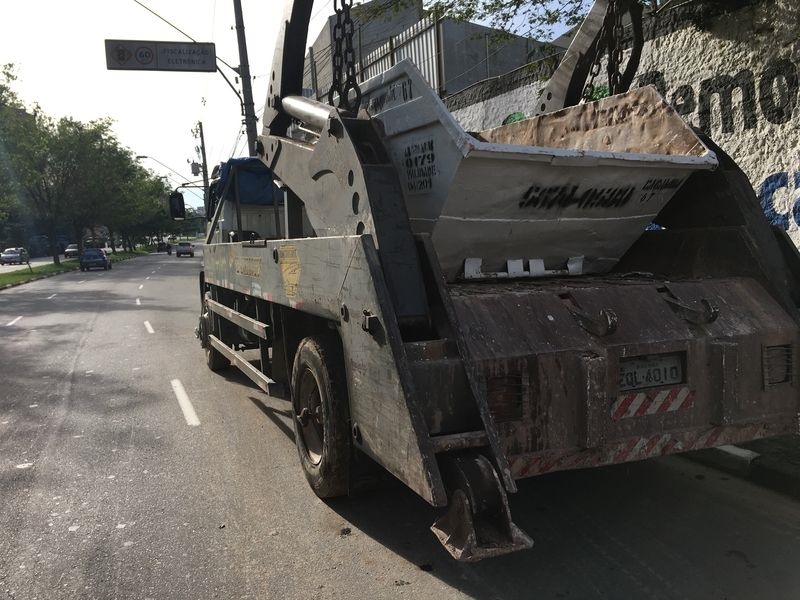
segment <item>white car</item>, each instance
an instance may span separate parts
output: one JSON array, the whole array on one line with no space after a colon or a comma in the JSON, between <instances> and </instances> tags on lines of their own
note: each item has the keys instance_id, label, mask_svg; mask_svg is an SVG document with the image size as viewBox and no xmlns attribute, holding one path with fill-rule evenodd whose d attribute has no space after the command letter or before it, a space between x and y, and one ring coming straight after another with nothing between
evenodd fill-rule
<instances>
[{"instance_id":1,"label":"white car","mask_svg":"<svg viewBox=\"0 0 800 600\"><path fill-rule=\"evenodd\" d=\"M29 259L28 251L23 248L19 247L15 247L11 248L6 248L0 255L0 265L11 264L15 263L22 264L27 263Z\"/></svg>"},{"instance_id":2,"label":"white car","mask_svg":"<svg viewBox=\"0 0 800 600\"><path fill-rule=\"evenodd\" d=\"M194 258L194 245L188 242L178 242L174 247L175 249L176 257L179 257L183 255L187 255Z\"/></svg>"}]
</instances>

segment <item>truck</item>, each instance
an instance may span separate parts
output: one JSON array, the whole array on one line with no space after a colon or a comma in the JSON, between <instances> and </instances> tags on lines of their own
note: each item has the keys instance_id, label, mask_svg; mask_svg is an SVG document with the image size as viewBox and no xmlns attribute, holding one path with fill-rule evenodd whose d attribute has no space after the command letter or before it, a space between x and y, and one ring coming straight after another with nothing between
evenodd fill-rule
<instances>
[{"instance_id":1,"label":"truck","mask_svg":"<svg viewBox=\"0 0 800 600\"><path fill-rule=\"evenodd\" d=\"M610 69L611 96L593 102L584 98L622 9L636 22L638 2L597 0L543 94L537 116L481 132L465 132L411 62L404 60L366 82L355 81L348 27L339 29L340 66L326 104L302 96L303 56L312 0L288 1L273 66L257 156L230 162L214 197L199 285L201 308L197 332L210 370L236 366L267 394L282 387L290 398L299 463L312 489L321 499L345 495L356 486L364 462L375 463L443 513L430 528L455 560L474 561L532 547L533 539L513 523L508 500L519 480L554 472L628 462L798 432L798 355L800 268L797 251L784 232L770 228L743 172L710 138L687 125L653 87L629 89L635 46L627 69ZM348 23L350 0L337 4L339 23Z\"/></svg>"}]
</instances>

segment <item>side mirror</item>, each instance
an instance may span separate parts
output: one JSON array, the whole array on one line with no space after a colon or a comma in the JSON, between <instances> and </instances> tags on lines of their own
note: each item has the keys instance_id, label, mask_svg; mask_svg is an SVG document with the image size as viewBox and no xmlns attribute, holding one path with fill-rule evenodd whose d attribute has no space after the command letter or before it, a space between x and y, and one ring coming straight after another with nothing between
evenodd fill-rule
<instances>
[{"instance_id":1,"label":"side mirror","mask_svg":"<svg viewBox=\"0 0 800 600\"><path fill-rule=\"evenodd\" d=\"M182 193L176 191L169 194L169 211L170 217L174 220L185 220L185 205L183 195Z\"/></svg>"}]
</instances>

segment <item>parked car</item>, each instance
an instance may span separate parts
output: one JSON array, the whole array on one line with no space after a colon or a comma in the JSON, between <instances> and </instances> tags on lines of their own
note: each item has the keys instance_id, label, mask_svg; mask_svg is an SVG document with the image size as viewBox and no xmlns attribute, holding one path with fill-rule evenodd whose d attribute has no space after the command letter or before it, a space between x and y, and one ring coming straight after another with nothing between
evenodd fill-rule
<instances>
[{"instance_id":1,"label":"parked car","mask_svg":"<svg viewBox=\"0 0 800 600\"><path fill-rule=\"evenodd\" d=\"M64 258L75 258L79 256L79 249L77 244L69 244L64 251Z\"/></svg>"},{"instance_id":2,"label":"parked car","mask_svg":"<svg viewBox=\"0 0 800 600\"><path fill-rule=\"evenodd\" d=\"M102 249L96 248L85 248L79 258L81 272L94 268L101 268L107 270L112 268L111 262Z\"/></svg>"},{"instance_id":3,"label":"parked car","mask_svg":"<svg viewBox=\"0 0 800 600\"><path fill-rule=\"evenodd\" d=\"M179 257L183 255L187 255L194 258L194 245L188 242L178 242L175 247L176 251L176 257Z\"/></svg>"},{"instance_id":4,"label":"parked car","mask_svg":"<svg viewBox=\"0 0 800 600\"><path fill-rule=\"evenodd\" d=\"M11 264L15 263L22 264L29 262L29 256L26 249L19 247L13 247L11 248L6 248L0 255L0 265Z\"/></svg>"}]
</instances>

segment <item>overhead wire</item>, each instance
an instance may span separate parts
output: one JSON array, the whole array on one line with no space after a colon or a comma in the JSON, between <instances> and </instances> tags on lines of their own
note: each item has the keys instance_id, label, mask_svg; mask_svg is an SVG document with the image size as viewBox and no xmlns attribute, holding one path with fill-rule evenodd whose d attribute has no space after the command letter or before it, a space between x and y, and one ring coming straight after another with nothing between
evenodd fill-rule
<instances>
[{"instance_id":1,"label":"overhead wire","mask_svg":"<svg viewBox=\"0 0 800 600\"><path fill-rule=\"evenodd\" d=\"M183 35L192 42L197 43L197 40L163 17L148 7L139 0L132 0L137 4ZM218 56L216 56L216 60L220 62L235 72L237 70L227 62Z\"/></svg>"}]
</instances>

